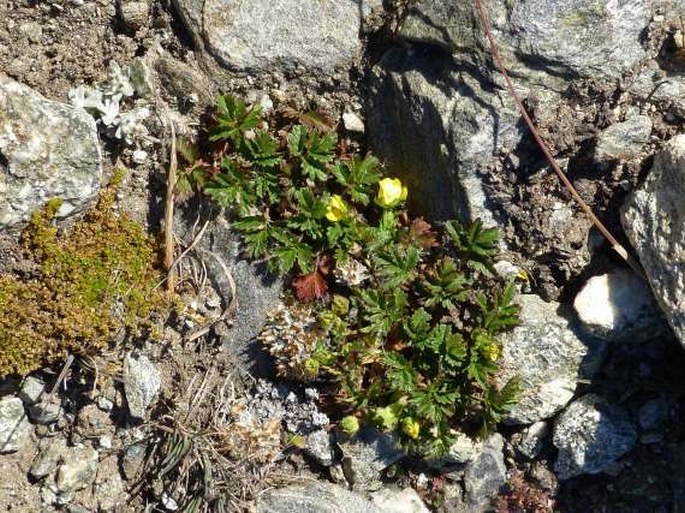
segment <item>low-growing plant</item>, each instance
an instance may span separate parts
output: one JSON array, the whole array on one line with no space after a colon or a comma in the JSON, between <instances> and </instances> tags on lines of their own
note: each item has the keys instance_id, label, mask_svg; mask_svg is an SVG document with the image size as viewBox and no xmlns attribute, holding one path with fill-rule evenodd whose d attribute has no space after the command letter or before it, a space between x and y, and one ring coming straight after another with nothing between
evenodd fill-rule
<instances>
[{"instance_id":1,"label":"low-growing plant","mask_svg":"<svg viewBox=\"0 0 685 513\"><path fill-rule=\"evenodd\" d=\"M59 233L53 220L61 204L59 199L49 201L43 210L35 212L22 237L27 260L33 262L35 271L28 279L8 274L0 276L0 376L14 373L23 375L53 361L65 358L67 351L84 356L106 347L124 333L136 334L147 325L151 325L153 314L162 312L166 299L154 289L162 278L154 239L146 234L142 226L123 215L116 215L112 209L121 172L101 194L98 204L64 233Z\"/></svg>"},{"instance_id":2,"label":"low-growing plant","mask_svg":"<svg viewBox=\"0 0 685 513\"><path fill-rule=\"evenodd\" d=\"M477 222L467 226L452 220L437 228L420 218L411 220L403 205L410 192L399 179L386 176L377 158L349 153L326 123L294 124L295 116L283 116L279 126L273 126L278 116L265 119L258 106L249 107L235 97L220 97L210 138L214 145L213 165L197 165L198 158L187 158L185 181L192 179L199 189L228 209L234 217L233 227L243 234L246 254L253 259L263 259L271 270L291 277L295 297L300 301L313 303L309 309L294 308L289 316L280 315L262 338L277 359L278 368L286 377L333 382L335 391L327 401L337 405L345 433L364 422L396 432L409 447L425 453L445 453L458 429L476 434L492 427L513 403L517 388L515 380L498 389L493 383L501 348L496 336L517 323L518 307L513 304L514 286L497 279L493 265L498 249L498 232ZM284 327L285 319L298 329Z\"/></svg>"}]
</instances>

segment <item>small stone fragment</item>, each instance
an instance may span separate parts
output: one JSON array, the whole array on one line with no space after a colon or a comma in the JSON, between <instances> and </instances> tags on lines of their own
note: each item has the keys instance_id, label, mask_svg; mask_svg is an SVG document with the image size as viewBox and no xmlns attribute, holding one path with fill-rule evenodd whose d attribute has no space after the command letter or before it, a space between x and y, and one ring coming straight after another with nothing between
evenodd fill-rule
<instances>
[{"instance_id":1,"label":"small stone fragment","mask_svg":"<svg viewBox=\"0 0 685 513\"><path fill-rule=\"evenodd\" d=\"M28 375L24 380L21 386L18 396L25 404L30 405L35 404L40 398L45 388L45 384L42 380Z\"/></svg>"},{"instance_id":2,"label":"small stone fragment","mask_svg":"<svg viewBox=\"0 0 685 513\"><path fill-rule=\"evenodd\" d=\"M145 416L147 408L151 405L158 393L161 386L161 377L159 372L146 356L141 356L134 358L130 353L125 356L124 363L124 388L130 415L135 418L143 419Z\"/></svg>"},{"instance_id":3,"label":"small stone fragment","mask_svg":"<svg viewBox=\"0 0 685 513\"><path fill-rule=\"evenodd\" d=\"M660 311L647 283L630 270L618 270L613 272L590 278L574 300L574 308L587 331L600 338L611 341L634 342L643 342L659 335L665 330Z\"/></svg>"},{"instance_id":4,"label":"small stone fragment","mask_svg":"<svg viewBox=\"0 0 685 513\"><path fill-rule=\"evenodd\" d=\"M352 112L347 112L342 115L343 125L346 130L350 132L363 133L365 132L365 126L363 120L356 114Z\"/></svg>"},{"instance_id":5,"label":"small stone fragment","mask_svg":"<svg viewBox=\"0 0 685 513\"><path fill-rule=\"evenodd\" d=\"M61 458L65 456L68 450L66 445L66 441L61 437L52 437L44 440L41 444L40 450L33 462L29 471L29 475L35 479L40 479L51 473L57 466Z\"/></svg>"},{"instance_id":6,"label":"small stone fragment","mask_svg":"<svg viewBox=\"0 0 685 513\"><path fill-rule=\"evenodd\" d=\"M390 434L381 432L372 428L365 428L360 430L354 438L338 443L343 453L343 466L347 480L351 483L363 486L374 486L380 482L381 472L404 457L405 453L399 446L398 442Z\"/></svg>"},{"instance_id":7,"label":"small stone fragment","mask_svg":"<svg viewBox=\"0 0 685 513\"><path fill-rule=\"evenodd\" d=\"M0 75L0 152L3 171L0 175L0 230L24 223L29 220L31 213L42 207L49 198L62 198L62 205L57 215L62 218L86 208L99 191L103 174L100 148L95 121L84 109L48 100L30 88Z\"/></svg>"},{"instance_id":8,"label":"small stone fragment","mask_svg":"<svg viewBox=\"0 0 685 513\"><path fill-rule=\"evenodd\" d=\"M105 412L110 412L113 410L114 406L114 402L110 399L104 396L98 396L97 400L96 401L98 408Z\"/></svg>"},{"instance_id":9,"label":"small stone fragment","mask_svg":"<svg viewBox=\"0 0 685 513\"><path fill-rule=\"evenodd\" d=\"M534 460L536 458L543 448L545 439L548 437L550 431L547 423L543 421L540 421L533 424L523 431L520 441L515 447L523 456L530 460Z\"/></svg>"},{"instance_id":10,"label":"small stone fragment","mask_svg":"<svg viewBox=\"0 0 685 513\"><path fill-rule=\"evenodd\" d=\"M504 438L496 432L484 441L481 452L468 463L464 471L464 482L467 498L473 504L479 504L499 493L500 489L506 482L506 468L503 454Z\"/></svg>"},{"instance_id":11,"label":"small stone fragment","mask_svg":"<svg viewBox=\"0 0 685 513\"><path fill-rule=\"evenodd\" d=\"M256 507L257 513L351 513L382 513L376 506L364 498L339 486L322 482L317 482L301 486L291 486L279 489L270 490L260 495Z\"/></svg>"},{"instance_id":12,"label":"small stone fragment","mask_svg":"<svg viewBox=\"0 0 685 513\"><path fill-rule=\"evenodd\" d=\"M333 452L329 433L324 430L317 430L305 436L305 441L304 452L311 457L319 464L323 466L330 466L333 461Z\"/></svg>"},{"instance_id":13,"label":"small stone fragment","mask_svg":"<svg viewBox=\"0 0 685 513\"><path fill-rule=\"evenodd\" d=\"M439 466L459 464L458 465L467 463L473 459L479 452L482 444L478 441L460 432L456 436L454 443L451 446L446 456L442 458Z\"/></svg>"},{"instance_id":14,"label":"small stone fragment","mask_svg":"<svg viewBox=\"0 0 685 513\"><path fill-rule=\"evenodd\" d=\"M634 446L638 438L637 431L624 408L609 403L601 397L594 394L588 394L573 402L558 418L554 427L553 442L558 450L558 456L554 468L558 479L563 480L583 474L596 474L604 471Z\"/></svg>"},{"instance_id":15,"label":"small stone fragment","mask_svg":"<svg viewBox=\"0 0 685 513\"><path fill-rule=\"evenodd\" d=\"M43 396L43 399L39 402L27 408L29 417L33 423L44 425L51 424L58 421L62 414L62 407L59 398L55 397L49 397Z\"/></svg>"},{"instance_id":16,"label":"small stone fragment","mask_svg":"<svg viewBox=\"0 0 685 513\"><path fill-rule=\"evenodd\" d=\"M146 445L136 443L127 447L124 452L122 459L122 469L127 480L134 480L137 476L142 466L146 452Z\"/></svg>"},{"instance_id":17,"label":"small stone fragment","mask_svg":"<svg viewBox=\"0 0 685 513\"><path fill-rule=\"evenodd\" d=\"M601 162L613 160L623 160L632 158L639 155L645 145L649 140L652 128L652 124L651 120L648 116L638 115L623 122L612 125L605 129L599 134L595 151L595 157L596 161Z\"/></svg>"},{"instance_id":18,"label":"small stone fragment","mask_svg":"<svg viewBox=\"0 0 685 513\"><path fill-rule=\"evenodd\" d=\"M27 442L30 435L31 425L26 417L22 400L16 397L5 397L0 402L0 454L16 452Z\"/></svg>"},{"instance_id":19,"label":"small stone fragment","mask_svg":"<svg viewBox=\"0 0 685 513\"><path fill-rule=\"evenodd\" d=\"M389 488L383 488L371 495L371 500L378 508L383 513L430 513L423 501L416 491L412 488L407 488L400 490Z\"/></svg>"},{"instance_id":20,"label":"small stone fragment","mask_svg":"<svg viewBox=\"0 0 685 513\"><path fill-rule=\"evenodd\" d=\"M149 19L150 3L146 0L118 0L117 5L117 11L121 22L127 30L134 33L148 25Z\"/></svg>"},{"instance_id":21,"label":"small stone fragment","mask_svg":"<svg viewBox=\"0 0 685 513\"><path fill-rule=\"evenodd\" d=\"M550 417L562 409L573 397L578 380L592 377L599 369L605 355L606 343L598 339L581 340L568 320L558 313L559 304L554 302L547 303L535 295L525 293L516 300L521 305L520 324L511 331L502 335L503 350L499 363L501 371L497 378L499 386L503 386L512 377L518 377L522 389L517 403L505 417L505 422L512 424L530 424Z\"/></svg>"},{"instance_id":22,"label":"small stone fragment","mask_svg":"<svg viewBox=\"0 0 685 513\"><path fill-rule=\"evenodd\" d=\"M90 485L95 478L98 464L98 453L93 449L89 447L74 447L65 455L62 463L58 468L55 481L56 490L59 495L66 494L83 489Z\"/></svg>"}]
</instances>

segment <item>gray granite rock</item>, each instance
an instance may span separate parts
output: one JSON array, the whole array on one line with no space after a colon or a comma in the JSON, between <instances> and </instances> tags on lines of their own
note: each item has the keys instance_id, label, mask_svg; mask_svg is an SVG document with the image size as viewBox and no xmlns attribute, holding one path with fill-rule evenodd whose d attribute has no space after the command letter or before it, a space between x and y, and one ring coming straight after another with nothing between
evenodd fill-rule
<instances>
[{"instance_id":1,"label":"gray granite rock","mask_svg":"<svg viewBox=\"0 0 685 513\"><path fill-rule=\"evenodd\" d=\"M317 482L302 486L292 486L280 489L270 490L260 495L256 504L257 513L382 513L379 509L371 502L339 486L321 482Z\"/></svg>"},{"instance_id":2,"label":"gray granite rock","mask_svg":"<svg viewBox=\"0 0 685 513\"><path fill-rule=\"evenodd\" d=\"M28 375L23 381L18 396L25 404L30 405L35 404L39 400L45 389L45 384L42 380Z\"/></svg>"},{"instance_id":3,"label":"gray granite rock","mask_svg":"<svg viewBox=\"0 0 685 513\"><path fill-rule=\"evenodd\" d=\"M67 454L68 450L66 444L66 440L61 437L57 436L52 438L43 439L39 451L32 464L29 470L29 475L35 479L41 479L54 471L57 467L61 459Z\"/></svg>"},{"instance_id":4,"label":"gray granite rock","mask_svg":"<svg viewBox=\"0 0 685 513\"><path fill-rule=\"evenodd\" d=\"M330 466L333 462L333 452L330 435L326 430L317 430L308 434L304 437L305 445L303 449L305 453L315 460L319 464L323 466Z\"/></svg>"},{"instance_id":5,"label":"gray granite rock","mask_svg":"<svg viewBox=\"0 0 685 513\"><path fill-rule=\"evenodd\" d=\"M645 51L640 42L641 33L648 25L651 13L650 3L643 0L628 0L617 3L610 0L514 0L507 3L485 0L484 4L491 22L494 36L512 74L518 79L542 81L549 86L559 77L567 79L579 76L588 77L619 78L621 74L644 57ZM479 65L488 59L489 51L472 3L466 2L443 2L439 0L420 0L408 7L399 30L399 35L412 41L437 45L451 52L456 59Z\"/></svg>"},{"instance_id":6,"label":"gray granite rock","mask_svg":"<svg viewBox=\"0 0 685 513\"><path fill-rule=\"evenodd\" d=\"M655 158L652 167L643 184L636 189L624 205L621 214L621 218L624 229L642 264L655 296L669 323L681 343L685 346L685 289L682 285L685 281L685 204L685 135L680 135L673 138Z\"/></svg>"},{"instance_id":7,"label":"gray granite rock","mask_svg":"<svg viewBox=\"0 0 685 513\"><path fill-rule=\"evenodd\" d=\"M126 502L127 496L125 484L120 473L115 455L112 455L105 458L99 463L94 484L94 494L97 500L99 511L115 511Z\"/></svg>"},{"instance_id":8,"label":"gray granite rock","mask_svg":"<svg viewBox=\"0 0 685 513\"><path fill-rule=\"evenodd\" d=\"M27 411L30 419L34 424L47 425L57 422L62 416L63 412L61 401L58 396L47 396L45 394L39 402L27 407Z\"/></svg>"},{"instance_id":9,"label":"gray granite rock","mask_svg":"<svg viewBox=\"0 0 685 513\"><path fill-rule=\"evenodd\" d=\"M28 441L31 433L32 427L27 418L24 409L21 399L14 397L6 397L0 400L0 454L16 452Z\"/></svg>"},{"instance_id":10,"label":"gray granite rock","mask_svg":"<svg viewBox=\"0 0 685 513\"><path fill-rule=\"evenodd\" d=\"M0 74L0 230L26 222L33 211L42 207L47 200L58 197L64 201L57 215L63 217L85 209L98 192L103 178L100 149L95 122L85 110L48 100L30 88Z\"/></svg>"},{"instance_id":11,"label":"gray granite rock","mask_svg":"<svg viewBox=\"0 0 685 513\"><path fill-rule=\"evenodd\" d=\"M610 126L602 131L598 136L595 151L595 160L601 162L615 160L625 160L638 156L648 141L652 130L652 121L648 116L642 115L638 115L621 122Z\"/></svg>"},{"instance_id":12,"label":"gray granite rock","mask_svg":"<svg viewBox=\"0 0 685 513\"><path fill-rule=\"evenodd\" d=\"M371 500L382 513L429 513L428 509L421 498L413 488L408 487L401 490L393 488L384 488L371 494Z\"/></svg>"},{"instance_id":13,"label":"gray granite rock","mask_svg":"<svg viewBox=\"0 0 685 513\"><path fill-rule=\"evenodd\" d=\"M661 313L647 282L630 270L617 270L610 273L591 277L579 292L574 300L574 307L583 326L589 333L606 340L625 342L642 342L656 337L664 332L665 326Z\"/></svg>"},{"instance_id":14,"label":"gray granite rock","mask_svg":"<svg viewBox=\"0 0 685 513\"><path fill-rule=\"evenodd\" d=\"M553 302L547 303L535 295L521 295L517 300L521 306L520 325L501 337L503 347L500 363L501 371L497 378L498 384L502 387L510 378L519 377L522 389L518 402L506 416L504 421L510 424L530 424L550 417L559 411L572 399L578 380L591 378L599 369L605 355L606 343L593 338L581 340L568 320L558 313L559 305Z\"/></svg>"},{"instance_id":15,"label":"gray granite rock","mask_svg":"<svg viewBox=\"0 0 685 513\"><path fill-rule=\"evenodd\" d=\"M600 396L588 394L575 401L559 416L554 425L553 442L559 452L553 469L559 480L563 480L584 474L594 474L601 473L622 456L632 449L638 438L637 431L626 410L619 406L611 404Z\"/></svg>"},{"instance_id":16,"label":"gray granite rock","mask_svg":"<svg viewBox=\"0 0 685 513\"><path fill-rule=\"evenodd\" d=\"M482 448L482 442L474 439L460 432L456 436L454 443L451 445L447 455L442 458L441 459L437 466L440 467L446 465L461 465L467 463L479 454Z\"/></svg>"},{"instance_id":17,"label":"gray granite rock","mask_svg":"<svg viewBox=\"0 0 685 513\"><path fill-rule=\"evenodd\" d=\"M527 428L522 432L518 443L514 444L516 450L526 458L530 460L535 460L544 447L545 441L551 432L547 423L543 421L538 421Z\"/></svg>"},{"instance_id":18,"label":"gray granite rock","mask_svg":"<svg viewBox=\"0 0 685 513\"><path fill-rule=\"evenodd\" d=\"M471 70L458 65L448 56L435 51L395 48L386 53L372 72L370 103L367 119L367 129L377 155L387 163L409 187L408 203L414 210L434 219L445 219L457 216L469 220L479 217L488 225L494 224L494 218L488 207L479 172L503 146L514 147L520 135L517 125L518 115L506 93L485 87L481 77L472 75Z\"/></svg>"},{"instance_id":19,"label":"gray granite rock","mask_svg":"<svg viewBox=\"0 0 685 513\"><path fill-rule=\"evenodd\" d=\"M129 352L124 359L124 370L123 375L124 389L130 415L135 418L145 418L148 407L152 404L156 397L161 386L161 376L159 372L146 356L142 355L134 358Z\"/></svg>"},{"instance_id":20,"label":"gray granite rock","mask_svg":"<svg viewBox=\"0 0 685 513\"><path fill-rule=\"evenodd\" d=\"M204 46L220 63L234 70L257 72L282 72L291 74L300 71L329 73L337 69L347 69L360 56L361 46L359 34L368 1L330 0L323 2L303 2L296 0L208 0L203 2L195 0L174 0L175 6L196 41Z\"/></svg>"},{"instance_id":21,"label":"gray granite rock","mask_svg":"<svg viewBox=\"0 0 685 513\"><path fill-rule=\"evenodd\" d=\"M343 467L347 480L351 484L367 488L378 488L382 471L391 465L402 459L405 455L397 440L388 433L384 433L372 428L363 428L351 439L344 439L339 442L339 446L343 454Z\"/></svg>"},{"instance_id":22,"label":"gray granite rock","mask_svg":"<svg viewBox=\"0 0 685 513\"><path fill-rule=\"evenodd\" d=\"M90 485L93 481L96 475L98 460L98 453L90 447L72 447L63 457L63 461L58 467L55 479L56 493L59 495L68 495L75 491L83 489Z\"/></svg>"},{"instance_id":23,"label":"gray granite rock","mask_svg":"<svg viewBox=\"0 0 685 513\"><path fill-rule=\"evenodd\" d=\"M478 455L468 462L464 470L464 485L468 501L473 504L479 504L497 495L507 479L503 453L504 438L496 432L485 440Z\"/></svg>"}]
</instances>

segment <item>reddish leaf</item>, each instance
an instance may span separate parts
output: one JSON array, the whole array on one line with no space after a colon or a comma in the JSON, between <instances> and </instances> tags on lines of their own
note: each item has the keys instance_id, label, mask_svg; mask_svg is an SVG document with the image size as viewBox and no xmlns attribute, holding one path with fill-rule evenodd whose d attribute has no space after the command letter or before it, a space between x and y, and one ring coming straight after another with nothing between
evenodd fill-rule
<instances>
[{"instance_id":1,"label":"reddish leaf","mask_svg":"<svg viewBox=\"0 0 685 513\"><path fill-rule=\"evenodd\" d=\"M422 218L420 217L412 221L409 232L411 239L419 244L422 248L427 249L438 246L439 245L436 233L432 229L431 225Z\"/></svg>"},{"instance_id":2,"label":"reddish leaf","mask_svg":"<svg viewBox=\"0 0 685 513\"><path fill-rule=\"evenodd\" d=\"M295 290L296 297L303 302L310 302L324 296L328 289L327 284L322 274L317 270L312 273L296 277L293 281L293 286Z\"/></svg>"}]
</instances>

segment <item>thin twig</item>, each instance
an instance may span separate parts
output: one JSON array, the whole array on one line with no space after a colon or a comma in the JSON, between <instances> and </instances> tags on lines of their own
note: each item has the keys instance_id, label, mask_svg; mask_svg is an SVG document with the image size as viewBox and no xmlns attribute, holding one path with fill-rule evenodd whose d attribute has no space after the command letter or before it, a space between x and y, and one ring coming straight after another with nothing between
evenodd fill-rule
<instances>
[{"instance_id":1,"label":"thin twig","mask_svg":"<svg viewBox=\"0 0 685 513\"><path fill-rule=\"evenodd\" d=\"M73 354L69 354L60 374L59 374L55 383L50 391L49 395L54 394L57 390L62 381L66 376L70 368L74 361L74 357Z\"/></svg>"},{"instance_id":2,"label":"thin twig","mask_svg":"<svg viewBox=\"0 0 685 513\"><path fill-rule=\"evenodd\" d=\"M165 229L164 263L167 273L166 289L170 292L174 292L175 284L173 262L174 249L173 230L174 202L174 190L177 179L177 167L178 165L176 151L176 137L174 124L172 120L169 120L171 135L171 143L169 167L167 175L166 186L165 211L164 219Z\"/></svg>"},{"instance_id":3,"label":"thin twig","mask_svg":"<svg viewBox=\"0 0 685 513\"><path fill-rule=\"evenodd\" d=\"M492 56L495 63L505 80L508 92L515 102L523 118L530 130L537 144L540 148L554 171L571 195L595 226L611 245L613 250L640 276L645 278L644 271L640 265L617 240L598 218L587 204L581 197L552 155L548 147L540 135L535 125L525 109L517 93L509 76L492 34L487 14L480 0L474 0L478 16L489 44Z\"/></svg>"}]
</instances>

